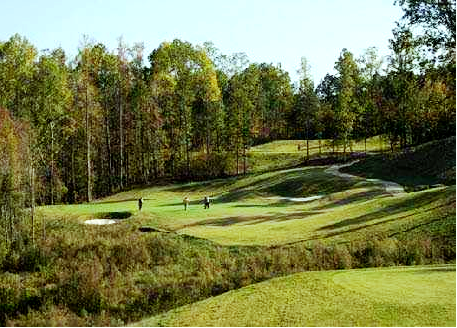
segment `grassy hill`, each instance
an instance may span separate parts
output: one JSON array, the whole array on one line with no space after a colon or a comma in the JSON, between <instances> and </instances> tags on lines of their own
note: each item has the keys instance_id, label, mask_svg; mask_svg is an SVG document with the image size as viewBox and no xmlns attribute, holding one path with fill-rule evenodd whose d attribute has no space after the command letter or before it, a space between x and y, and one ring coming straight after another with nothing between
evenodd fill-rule
<instances>
[{"instance_id":1,"label":"grassy hill","mask_svg":"<svg viewBox=\"0 0 457 328\"><path fill-rule=\"evenodd\" d=\"M382 269L352 270L301 273L253 285L177 309L140 322L136 326L287 326L455 326L456 302L455 265L447 266L403 267Z\"/></svg>"},{"instance_id":2,"label":"grassy hill","mask_svg":"<svg viewBox=\"0 0 457 328\"><path fill-rule=\"evenodd\" d=\"M378 178L386 180L394 181L411 188L420 185L431 185L438 184L455 185L456 178L455 174L456 160L456 138L452 137L444 140L430 142L402 152L382 154L371 156L349 167L343 169L342 171L370 178Z\"/></svg>"},{"instance_id":3,"label":"grassy hill","mask_svg":"<svg viewBox=\"0 0 457 328\"><path fill-rule=\"evenodd\" d=\"M282 169L293 167L303 164L307 154L306 147L306 140L278 140L275 141L251 147L247 153L247 167L248 172L265 172L273 170ZM341 146L333 149L331 140L323 139L325 140L309 140L309 155L311 160L322 157L333 156L337 154L341 154L343 150ZM367 152L379 152L388 149L388 145L384 139L380 136L376 136L371 138L367 139L366 148ZM365 152L365 141L353 142L352 149L353 152ZM243 165L241 161L240 167Z\"/></svg>"},{"instance_id":4,"label":"grassy hill","mask_svg":"<svg viewBox=\"0 0 457 328\"><path fill-rule=\"evenodd\" d=\"M395 195L385 192L379 182L370 182L360 178L347 179L335 176L326 172L324 167L308 167L251 175L246 177L157 187L126 192L87 205L69 205L42 207L39 211L43 217L53 217L71 224L82 224L85 220L104 217L114 218L126 215L128 224L137 228L147 226L208 239L223 245L256 245L273 246L302 241L323 240L327 242L342 242L364 239L368 236L393 236L400 238L419 232L432 239L437 234L452 239L455 233L455 186L437 188L420 192ZM201 201L206 194L213 198L210 210L204 210ZM188 211L183 210L182 199L187 194L192 201ZM137 200L140 196L145 198L142 213L137 211ZM443 225L447 228L440 230Z\"/></svg>"},{"instance_id":5,"label":"grassy hill","mask_svg":"<svg viewBox=\"0 0 457 328\"><path fill-rule=\"evenodd\" d=\"M35 223L36 246L31 246L29 225L23 226L25 238L17 241L17 250L6 254L0 248L0 321L1 325L42 326L91 326L122 325L255 283L304 271L346 269L416 264L455 263L455 184L417 192L394 194L388 193L379 181L368 181L361 177L339 177L329 173L326 166L296 168L209 181L159 186L126 191L88 204L37 207ZM84 224L91 219L116 219L116 224L101 226ZM201 201L206 194L213 198L210 210L204 210ZM191 202L189 210L185 211L182 202L183 196L190 196ZM293 315L289 313L280 320L293 324ZM144 197L143 211L138 211L137 200ZM386 313L396 323L395 311ZM428 313L435 312L426 305L423 309ZM281 293L275 303L281 303ZM364 318L360 323L368 325Z\"/></svg>"}]
</instances>

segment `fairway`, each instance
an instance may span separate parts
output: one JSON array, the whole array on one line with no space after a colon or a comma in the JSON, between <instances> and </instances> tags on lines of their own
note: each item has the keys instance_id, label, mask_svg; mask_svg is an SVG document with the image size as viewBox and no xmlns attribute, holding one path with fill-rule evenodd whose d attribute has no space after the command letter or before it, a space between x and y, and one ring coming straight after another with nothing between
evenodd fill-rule
<instances>
[{"instance_id":1,"label":"fairway","mask_svg":"<svg viewBox=\"0 0 457 328\"><path fill-rule=\"evenodd\" d=\"M276 279L253 285L171 311L140 322L136 326L456 326L456 279L455 264L442 266L402 267L379 269L349 270L320 272L307 272Z\"/></svg>"},{"instance_id":2,"label":"fairway","mask_svg":"<svg viewBox=\"0 0 457 328\"><path fill-rule=\"evenodd\" d=\"M38 210L44 220L64 222L68 224L82 224L89 219L115 219L120 224L132 225L136 227L147 226L208 239L223 245L275 245L320 239L342 241L361 239L375 235L388 235L420 232L425 228L447 221L455 223L455 186L437 188L413 193L391 194L378 182L356 177L344 178L327 173L324 167L307 167L252 175L242 178L234 178L134 190L117 194L90 204L42 207ZM210 209L204 210L201 201L206 194L213 198ZM191 200L189 209L185 211L181 200L187 195ZM145 199L141 213L137 208L137 200L140 196Z\"/></svg>"}]
</instances>

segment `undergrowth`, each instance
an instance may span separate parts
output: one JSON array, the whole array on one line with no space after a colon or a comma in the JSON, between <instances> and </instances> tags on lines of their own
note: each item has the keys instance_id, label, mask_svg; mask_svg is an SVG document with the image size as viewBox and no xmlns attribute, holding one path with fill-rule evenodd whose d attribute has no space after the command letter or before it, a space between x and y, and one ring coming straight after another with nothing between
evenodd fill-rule
<instances>
[{"instance_id":1,"label":"undergrowth","mask_svg":"<svg viewBox=\"0 0 457 328\"><path fill-rule=\"evenodd\" d=\"M184 305L271 278L303 271L440 263L455 261L455 245L442 238L432 238L398 239L385 236L367 236L362 240L341 244L316 241L285 246L266 247L256 246L222 246L204 239L172 233L142 233L132 226L126 225L91 227L81 225L73 231L48 229L47 239L39 239L34 247L28 239L19 240L0 260L0 325L41 326L115 326L122 325Z\"/></svg>"}]
</instances>

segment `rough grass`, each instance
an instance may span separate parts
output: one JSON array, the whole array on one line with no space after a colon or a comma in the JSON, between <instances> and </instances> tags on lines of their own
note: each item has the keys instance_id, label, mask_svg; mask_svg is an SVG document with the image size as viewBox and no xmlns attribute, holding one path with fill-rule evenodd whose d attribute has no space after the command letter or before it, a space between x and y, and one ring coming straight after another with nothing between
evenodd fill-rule
<instances>
[{"instance_id":1,"label":"rough grass","mask_svg":"<svg viewBox=\"0 0 457 328\"><path fill-rule=\"evenodd\" d=\"M161 315L139 322L137 326L287 326L456 326L456 278L455 265L442 266L404 267L382 269L350 270L302 273L275 279L253 285L177 309Z\"/></svg>"}]
</instances>

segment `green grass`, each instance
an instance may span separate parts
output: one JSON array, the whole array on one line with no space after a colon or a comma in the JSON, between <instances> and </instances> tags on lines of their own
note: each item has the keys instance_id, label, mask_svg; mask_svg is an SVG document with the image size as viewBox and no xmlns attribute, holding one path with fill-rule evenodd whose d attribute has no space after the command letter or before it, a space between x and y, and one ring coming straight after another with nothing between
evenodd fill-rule
<instances>
[{"instance_id":1,"label":"green grass","mask_svg":"<svg viewBox=\"0 0 457 328\"><path fill-rule=\"evenodd\" d=\"M250 148L247 154L247 172L264 172L292 167L302 164L307 154L306 147L306 140L278 140ZM315 158L321 156L325 157L333 152L331 140L321 140L319 145L319 140L309 140L309 154L310 158ZM378 136L367 139L366 150L369 152L378 152L387 149L388 145L382 136ZM365 152L365 140L356 142L352 143L352 152ZM342 153L342 147L336 147L334 152ZM239 166L242 171L242 158ZM300 144L300 150L297 149Z\"/></svg>"},{"instance_id":2,"label":"green grass","mask_svg":"<svg viewBox=\"0 0 457 328\"><path fill-rule=\"evenodd\" d=\"M37 207L35 235L39 245L36 249L29 244L0 259L0 264L10 272L0 273L0 306L12 316L12 322L0 316L0 322L23 326L60 326L117 325L132 322L223 293L276 277L304 271L455 262L455 184L412 193L390 194L377 181L368 181L361 177L343 178L330 175L323 166L296 168L209 181L166 185L127 191L87 204ZM199 304L210 304L211 309L191 316L201 321L189 321L193 325L205 324L228 325L442 325L455 324L455 302L454 307L454 321L449 320L449 304L439 305L431 294L426 297L430 302L417 303L413 298L422 299L417 294L406 296L404 304L396 295L399 286L420 285L413 279L426 272L434 289L442 290L434 281L449 281L448 277L435 278L438 270L417 269L408 274L394 270L336 271L319 274L312 272L263 283L240 290L221 295L221 299L235 294L220 306L218 297ZM155 319L157 324L184 325L179 316L186 311L177 310L176 315L170 313ZM107 226L88 226L83 221L100 218L116 219L120 223ZM238 312L249 309L252 302L260 312L272 309L267 316L247 311L245 317ZM201 201L206 194L214 198L211 208L204 211ZM297 202L287 198L317 196L323 197L307 202ZM191 202L189 210L184 212L183 196L190 196ZM384 297L376 297L381 292L387 292L390 280L394 289ZM144 197L143 209L139 213L137 203L139 197ZM238 318L246 321L203 321L217 319L230 320ZM42 239L43 222L46 224L46 240ZM368 283L365 272L370 272L373 283ZM452 289L446 287L445 292L455 293L455 283Z\"/></svg>"},{"instance_id":3,"label":"green grass","mask_svg":"<svg viewBox=\"0 0 457 328\"><path fill-rule=\"evenodd\" d=\"M455 265L443 266L401 267L382 269L348 270L320 272L307 272L274 279L233 291L138 322L136 326L323 326L456 326L456 278Z\"/></svg>"},{"instance_id":4,"label":"green grass","mask_svg":"<svg viewBox=\"0 0 457 328\"><path fill-rule=\"evenodd\" d=\"M279 140L259 145L251 148L249 152L258 152L281 153L299 153L306 156L306 140ZM367 139L367 151L379 151L383 149L387 149L388 145L382 136L377 136ZM314 155L319 154L319 140L309 140L310 155ZM321 153L327 153L332 152L331 140L327 139L323 139L321 142ZM365 140L354 141L352 145L352 151L365 151ZM342 147L338 147L335 151L343 151ZM300 145L300 152L298 149L298 145Z\"/></svg>"},{"instance_id":5,"label":"green grass","mask_svg":"<svg viewBox=\"0 0 457 328\"><path fill-rule=\"evenodd\" d=\"M348 179L336 177L324 172L324 168L310 167L252 175L242 178L157 187L120 193L91 204L41 207L38 211L43 217L62 221L68 224L81 224L90 218L118 218L121 214L128 218L119 221L121 225L148 226L204 238L226 245L275 245L319 239L342 242L364 238L368 235L397 236L415 234L432 235L436 232L450 236L455 235L455 194L455 186L436 188L419 192L402 194L393 196L387 193L375 182L367 182L361 178ZM290 201L283 197L306 197L320 195L321 199L303 203ZM204 210L201 201L205 195L214 196L210 210ZM182 198L188 194L192 202L188 211L183 211ZM142 212L137 211L137 200L141 195L145 199ZM449 227L446 231L441 231L443 226Z\"/></svg>"}]
</instances>

